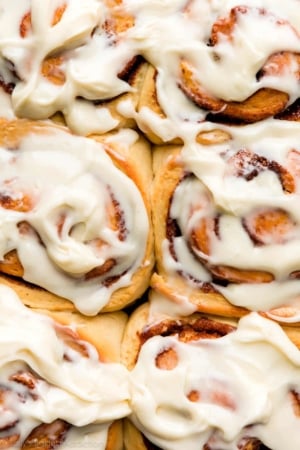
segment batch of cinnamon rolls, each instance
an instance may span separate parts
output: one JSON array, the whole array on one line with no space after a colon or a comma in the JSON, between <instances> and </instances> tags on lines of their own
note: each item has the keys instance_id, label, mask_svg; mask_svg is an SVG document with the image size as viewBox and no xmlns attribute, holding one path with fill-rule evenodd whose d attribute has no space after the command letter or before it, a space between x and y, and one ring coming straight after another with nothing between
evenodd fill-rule
<instances>
[{"instance_id":1,"label":"batch of cinnamon rolls","mask_svg":"<svg viewBox=\"0 0 300 450\"><path fill-rule=\"evenodd\" d=\"M39 450L95 449L100 450L300 450L300 0L25 0L0 0L0 449Z\"/></svg>"}]
</instances>

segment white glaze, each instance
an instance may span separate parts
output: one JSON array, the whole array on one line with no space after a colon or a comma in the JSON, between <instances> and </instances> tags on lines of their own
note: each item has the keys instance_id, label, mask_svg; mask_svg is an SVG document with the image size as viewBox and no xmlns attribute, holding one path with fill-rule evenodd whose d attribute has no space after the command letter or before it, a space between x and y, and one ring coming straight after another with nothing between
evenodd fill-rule
<instances>
[{"instance_id":1,"label":"white glaze","mask_svg":"<svg viewBox=\"0 0 300 450\"><path fill-rule=\"evenodd\" d=\"M195 76L206 91L225 100L242 101L262 87L275 88L288 93L290 104L299 96L298 67L296 61L290 68L274 76L269 75L257 80L255 75L264 65L270 56L281 51L300 52L300 19L294 12L299 6L299 0L276 1L266 0L245 1L242 6L249 6L249 13L239 15L231 40L219 36L219 42L213 47L207 46L213 24L218 18L227 17L231 9L241 4L237 0L173 1L155 2L147 0L124 0L120 10L122 15L127 14L134 18L134 25L118 36L105 32L105 22L110 19L110 11L102 0L89 0L83 4L79 0L57 1L44 0L42 8L37 0L24 0L15 7L2 0L0 4L0 65L4 80L16 83L12 98L13 108L18 115L45 119L57 111L62 111L69 126L77 132L83 134L94 131L103 132L119 126L119 120L111 116L105 105L95 106L89 101L111 99L131 90L129 84L119 78L118 74L135 55L141 55L157 69L158 75L156 82L158 100L168 119L163 119L143 107L138 114L132 105L130 116L136 120L141 128L150 129L167 141L178 135L185 138L192 128L194 134L206 113L192 103L178 87L179 77L179 64L182 57L191 63L195 71ZM66 81L61 85L54 84L41 74L41 63L49 56L59 54L63 59L61 66ZM23 17L30 9L32 13L32 28L24 37L20 36L19 27ZM59 22L52 27L51 22L56 9L65 4L66 9ZM20 81L10 72L7 60L13 64ZM87 114L86 125L82 127L81 114ZM266 14L258 13L265 7Z\"/></svg>"},{"instance_id":2,"label":"white glaze","mask_svg":"<svg viewBox=\"0 0 300 450\"><path fill-rule=\"evenodd\" d=\"M89 438L93 443L98 435L100 449L105 449L107 428L113 420L121 418L130 414L128 376L125 367L118 363L101 363L96 350L91 344L85 343L89 357L84 357L69 349L56 333L52 319L32 311L25 307L14 292L8 287L0 285L0 361L1 367L0 382L12 390L8 397L4 402L4 411L8 410L6 416L1 410L1 422L9 423L14 417L20 420L9 434L19 433L21 437L14 448L18 448L22 442L35 427L42 423L49 423L60 418L79 428L71 432L62 448L67 448L69 442L85 443ZM8 379L13 374L21 370L29 370L36 374L39 378L32 390L28 390L25 386ZM18 393L26 396L24 401L20 401ZM70 358L63 358L66 353Z\"/></svg>"},{"instance_id":3,"label":"white glaze","mask_svg":"<svg viewBox=\"0 0 300 450\"><path fill-rule=\"evenodd\" d=\"M176 336L165 337L159 336L152 337L142 346L137 363L131 374L131 390L133 410L132 419L139 429L153 442L164 450L198 450L210 439L210 448L217 449L235 450L243 437L257 437L273 450L297 450L299 445L299 418L295 416L289 392L293 388L299 393L300 353L277 324L261 317L255 312L240 320L238 330L218 339L202 339L188 343L180 342ZM178 357L178 364L173 369L165 370L156 366L156 356L170 347L175 350ZM201 401L190 401L187 396L192 391L200 392Z\"/></svg>"},{"instance_id":4,"label":"white glaze","mask_svg":"<svg viewBox=\"0 0 300 450\"><path fill-rule=\"evenodd\" d=\"M22 139L18 150L11 150L0 148L1 173L0 180L1 194L16 200L28 195L33 204L29 211L21 212L0 207L0 254L2 258L9 250L16 249L24 270L24 278L55 293L71 300L79 310L89 315L96 314L106 305L114 291L121 287L129 285L133 274L143 261L149 227L147 212L141 194L132 180L114 166L101 145L93 140L72 135L59 129L45 134L30 134ZM111 139L113 144L129 148L138 138L137 134L130 130L124 130ZM114 228L110 221L109 210L113 198L117 203L125 229L123 237L119 235L119 224ZM84 280L85 274L109 260L113 259L117 262L108 272L88 280ZM31 233L21 233L17 224L23 221L28 222L41 238L43 244ZM107 287L103 284L106 278L112 276L119 277ZM62 217L66 217L60 232L58 225Z\"/></svg>"},{"instance_id":5,"label":"white glaze","mask_svg":"<svg viewBox=\"0 0 300 450\"><path fill-rule=\"evenodd\" d=\"M221 265L248 270L265 271L274 275L274 282L259 284L237 284L229 283L228 287L215 286L231 303L251 309L265 311L283 306L295 307L294 321L298 320L297 306L300 292L300 281L288 279L290 273L299 270L300 264L299 256L300 244L299 188L297 163L289 160L290 150L299 151L300 125L296 123L271 119L257 124L240 127L220 127L233 136L228 142L206 146L190 142L183 147L182 161L186 170L195 176L183 180L175 190L171 205L170 216L176 220L182 232L182 236L177 237L172 241L176 255L176 261L173 257L167 240L162 241L163 263L169 276L183 272L202 282L208 282L212 280L209 272L198 258L204 259L208 265ZM267 242L263 245L258 245L253 241L243 225L243 220L271 208L284 210L295 221L291 231L282 242ZM240 149L247 149L271 161L275 161L287 170L295 179L295 191L291 193L284 192L279 176L272 170L262 171L250 181L233 173L232 165L228 162ZM192 229L199 224L202 218L213 218L220 215L218 225L219 237L210 229L209 236L209 255L195 249L193 257L189 245ZM206 124L207 131L211 128L212 124Z\"/></svg>"}]
</instances>

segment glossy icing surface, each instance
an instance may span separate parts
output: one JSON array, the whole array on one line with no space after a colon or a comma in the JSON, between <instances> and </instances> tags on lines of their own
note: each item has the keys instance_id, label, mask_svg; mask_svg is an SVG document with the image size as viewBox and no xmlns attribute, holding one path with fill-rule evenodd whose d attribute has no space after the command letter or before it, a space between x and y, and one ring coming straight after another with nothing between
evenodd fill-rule
<instances>
[{"instance_id":1,"label":"glossy icing surface","mask_svg":"<svg viewBox=\"0 0 300 450\"><path fill-rule=\"evenodd\" d=\"M119 288L130 284L133 273L142 263L146 246L149 224L146 208L139 190L132 180L115 166L105 151L103 145L93 140L70 134L62 129L51 128L43 133L29 133L23 137L17 149L0 147L1 172L0 179L1 192L0 205L0 253L2 257L10 251L16 249L23 268L25 279L72 301L78 309L88 315L95 314L108 302L112 293ZM111 144L130 147L139 138L133 130L123 130L112 138Z\"/></svg>"},{"instance_id":2,"label":"glossy icing surface","mask_svg":"<svg viewBox=\"0 0 300 450\"><path fill-rule=\"evenodd\" d=\"M298 414L294 401L299 392L299 382L300 360L298 349L291 343L277 324L261 317L254 312L240 320L237 330L217 339L204 339L188 342L180 341L177 336L155 336L146 341L142 346L137 363L131 374L131 390L134 422L149 440L165 450L178 450L183 448L197 450L207 444L210 449L223 449L234 450L248 439L257 437L271 450L297 450L299 439Z\"/></svg>"},{"instance_id":3,"label":"glossy icing surface","mask_svg":"<svg viewBox=\"0 0 300 450\"><path fill-rule=\"evenodd\" d=\"M33 429L43 423L49 423L59 419L77 427L68 432L62 448L66 448L76 442L84 445L90 438L91 442L99 441L99 448L105 449L107 431L111 422L130 414L128 375L125 367L118 363L104 363L99 361L99 356L95 347L85 341L77 340L78 345L84 350L85 356L69 346L60 336L59 331L70 332L67 327L59 326L51 319L26 308L12 290L4 286L0 286L0 356L1 372L0 376L1 390L1 438L8 436L17 436L13 448L19 448Z\"/></svg>"}]
</instances>

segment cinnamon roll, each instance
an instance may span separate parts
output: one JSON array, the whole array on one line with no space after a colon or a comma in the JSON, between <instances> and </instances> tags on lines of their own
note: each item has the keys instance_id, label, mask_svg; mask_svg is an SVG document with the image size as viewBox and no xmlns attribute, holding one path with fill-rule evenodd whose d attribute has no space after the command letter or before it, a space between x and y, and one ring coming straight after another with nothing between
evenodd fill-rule
<instances>
[{"instance_id":1,"label":"cinnamon roll","mask_svg":"<svg viewBox=\"0 0 300 450\"><path fill-rule=\"evenodd\" d=\"M93 315L101 310L105 311L121 309L138 298L148 286L153 264L152 239L148 190L152 178L149 146L133 130L124 130L110 136L90 138L84 138L70 134L65 128L45 123L21 120L10 122L2 120L0 124L0 135L2 168L0 185L1 271L28 281L72 302L73 307L88 315ZM57 310L57 301L52 307Z\"/></svg>"},{"instance_id":2,"label":"cinnamon roll","mask_svg":"<svg viewBox=\"0 0 300 450\"><path fill-rule=\"evenodd\" d=\"M125 448L169 450L186 448L193 450L235 449L248 450L278 450L283 448L296 449L298 440L299 402L299 384L300 352L278 324L255 313L250 313L238 321L215 316L196 314L185 317L164 316L160 318L152 315L151 302L156 293L152 292L150 304L145 304L135 311L129 320L122 349L123 359L131 370L130 375L132 406L132 413L125 425ZM299 345L299 329L295 341ZM288 326L284 329L289 333Z\"/></svg>"},{"instance_id":3,"label":"cinnamon roll","mask_svg":"<svg viewBox=\"0 0 300 450\"><path fill-rule=\"evenodd\" d=\"M163 290L176 291L185 296L201 311L218 313L219 307L224 312L224 306L230 315L237 310L241 316L247 310L263 311L279 320L299 322L299 271L300 263L298 250L300 230L298 212L299 190L299 123L271 120L242 127L220 127L220 131L210 124L198 137L198 143L189 143L182 147L158 147L154 154L154 170L156 174L153 191L153 208L158 276L154 277L153 284L164 286Z\"/></svg>"},{"instance_id":4,"label":"cinnamon roll","mask_svg":"<svg viewBox=\"0 0 300 450\"><path fill-rule=\"evenodd\" d=\"M143 55L151 65L141 92L139 107L138 123L153 142L175 142L186 139L192 129L196 129L197 125L204 120L231 123L253 123L270 117L279 116L284 118L299 117L300 31L300 23L294 12L299 6L297 0L292 0L285 2L264 0L258 2L248 1L241 3L237 1L226 1L222 2L193 0L169 3L165 4L161 11L151 8L146 0L142 3L145 11L137 10L145 29L143 35L146 42L148 38L146 27L151 19L152 40L157 44L145 49Z\"/></svg>"},{"instance_id":5,"label":"cinnamon roll","mask_svg":"<svg viewBox=\"0 0 300 450\"><path fill-rule=\"evenodd\" d=\"M206 67L201 59L202 53L199 48L199 61L192 54L191 58L183 56L180 62L180 86L189 98L201 107L215 114L245 122L255 122L277 114L284 110L289 102L298 99L299 67L300 60L299 45L299 24L294 21L292 17L290 7L296 4L292 2L283 9L279 3L275 4L267 1L260 7L250 1L250 3L224 5L217 13L217 17L212 17L212 24L209 25L207 47L205 60L210 53L210 57ZM214 76L225 78L231 68L231 81L222 87L213 80ZM207 70L211 71L208 77Z\"/></svg>"},{"instance_id":6,"label":"cinnamon roll","mask_svg":"<svg viewBox=\"0 0 300 450\"><path fill-rule=\"evenodd\" d=\"M62 114L68 126L78 134L88 134L92 132L103 133L116 128L135 126L133 118L127 117L118 111L120 104L131 103L133 110L138 100L138 94L143 77L144 63L134 51L124 50L126 31L134 25L134 17L126 13L120 1L105 0L107 1L89 0L83 3L77 0L48 0L42 4L34 0L23 0L9 5L5 2L1 2L0 24L3 31L0 34L1 54L2 58L0 70L1 84L11 95L13 108L17 116L34 119L46 119L57 113Z\"/></svg>"},{"instance_id":7,"label":"cinnamon roll","mask_svg":"<svg viewBox=\"0 0 300 450\"><path fill-rule=\"evenodd\" d=\"M83 4L78 0L48 0L41 5L37 0L16 0L9 4L2 0L0 20L0 83L11 95L14 112L19 116L43 120L58 112L62 113L69 127L81 134L103 133L119 127L137 126L155 141L172 142L186 137L189 131L205 120L250 123L283 114L291 107L298 109L300 61L300 24L297 14L298 0L276 1L240 1L167 0L162 4L147 0L101 0L88 0Z\"/></svg>"},{"instance_id":8,"label":"cinnamon roll","mask_svg":"<svg viewBox=\"0 0 300 450\"><path fill-rule=\"evenodd\" d=\"M123 445L121 419L130 413L128 377L125 367L120 364L120 345L127 317L124 313L109 313L92 318L85 318L78 313L57 312L51 314L47 311L26 308L13 290L0 284L0 342L1 352L0 363L1 421L0 442L1 448L10 449L54 448L59 450L86 446L106 450L121 450Z\"/></svg>"}]
</instances>

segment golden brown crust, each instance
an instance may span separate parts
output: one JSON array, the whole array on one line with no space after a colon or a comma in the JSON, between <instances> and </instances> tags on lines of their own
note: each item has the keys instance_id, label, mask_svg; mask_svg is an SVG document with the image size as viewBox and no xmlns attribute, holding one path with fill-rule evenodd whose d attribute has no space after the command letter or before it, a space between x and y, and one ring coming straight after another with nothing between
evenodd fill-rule
<instances>
[{"instance_id":1,"label":"golden brown crust","mask_svg":"<svg viewBox=\"0 0 300 450\"><path fill-rule=\"evenodd\" d=\"M142 264L133 275L132 280L129 286L119 289L113 293L109 302L104 307L102 311L105 312L119 310L123 308L141 296L148 286L154 263L153 248L153 233L151 223L149 188L152 182L151 155L151 150L149 144L141 136L129 149L125 145L119 144L113 141L114 133L101 136L92 135L89 137L102 143L105 150L112 160L116 167L127 175L134 182L141 193L148 213L149 221L149 230L145 253ZM8 148L12 150L17 149L23 137L31 133L38 134L47 134L57 129L69 132L65 127L61 127L60 124L55 124L47 122L36 122L23 119L11 121L0 119L0 145ZM19 277L23 277L24 271L16 251L13 250L5 255L4 260L0 262L0 271L9 275ZM76 310L69 301L58 296L52 296L42 290L41 291L40 301L44 301L45 308L56 310ZM19 225L24 228L24 232L34 232L30 225L25 222ZM34 305L34 299L29 293L28 298L29 305ZM13 208L20 207L20 205L8 205L9 208ZM91 272L87 277L96 275ZM109 269L108 265L103 270Z\"/></svg>"},{"instance_id":2,"label":"golden brown crust","mask_svg":"<svg viewBox=\"0 0 300 450\"><path fill-rule=\"evenodd\" d=\"M155 241L155 252L157 269L159 273L164 273L162 247L162 243L166 236L166 226L168 217L169 203L178 182L184 174L184 170L183 166L178 159L181 148L172 146L163 146L154 149L153 158L153 171L155 175L151 193L153 217L153 222Z\"/></svg>"},{"instance_id":3,"label":"golden brown crust","mask_svg":"<svg viewBox=\"0 0 300 450\"><path fill-rule=\"evenodd\" d=\"M196 79L192 67L184 58L180 63L181 79L180 86L184 93L195 103L202 108L206 109L225 118L234 119L248 123L256 122L277 114L284 110L288 103L289 97L286 93L268 88L261 89L248 98L241 102L226 102L222 100L214 98L204 91L200 84Z\"/></svg>"},{"instance_id":4,"label":"golden brown crust","mask_svg":"<svg viewBox=\"0 0 300 450\"><path fill-rule=\"evenodd\" d=\"M143 108L146 108L161 118L166 118L166 116L160 105L158 101L156 87L156 83L157 71L152 65L148 64L144 74L143 82L140 87L139 98L137 104L137 113L141 112ZM138 124L140 128L148 139L154 144L159 145L163 143L163 140L158 136L155 133L148 124L142 122ZM176 138L177 139L171 141L167 143L180 143L182 139Z\"/></svg>"},{"instance_id":5,"label":"golden brown crust","mask_svg":"<svg viewBox=\"0 0 300 450\"><path fill-rule=\"evenodd\" d=\"M286 108L289 100L289 95L285 92L270 88L262 88L253 93L254 94L240 102L232 101L227 101L221 98L216 98L202 86L200 81L197 77L196 71L191 63L183 57L180 63L180 80L179 84L184 93L197 105L202 108L211 112L224 119L237 120L243 123L248 123L255 122L280 113ZM296 33L292 25L283 19L278 19L270 12L263 8L254 8L250 6L239 5L234 7L224 16L218 17L212 26L208 46L214 47L224 40L229 43L234 42L234 30L241 16L246 16L254 10L260 17L268 16L280 26L284 25L290 28L291 33ZM295 53L282 49L282 51L269 55L267 59L256 74L258 81L265 76L278 76L291 68L296 66L297 70L294 75L299 79L299 67L300 57L299 53Z\"/></svg>"},{"instance_id":6,"label":"golden brown crust","mask_svg":"<svg viewBox=\"0 0 300 450\"><path fill-rule=\"evenodd\" d=\"M159 103L157 95L156 82L157 73L155 68L149 64L145 70L145 73L139 94L139 99L137 105L137 111L140 112L144 108L148 108L153 113L163 119L167 117ZM138 125L150 142L156 145L179 145L183 143L182 139L179 137L166 141L165 141L160 137L146 124L142 120ZM212 143L215 138L215 143L221 142L223 139L227 139L227 133L216 128L215 130L207 131L199 131L196 137L196 142L205 144Z\"/></svg>"},{"instance_id":7,"label":"golden brown crust","mask_svg":"<svg viewBox=\"0 0 300 450\"><path fill-rule=\"evenodd\" d=\"M221 295L217 293L202 293L195 289L188 289L183 281L181 280L168 279L155 273L152 277L151 282L151 287L158 293L168 298L177 304L182 298L186 298L195 308L195 310L201 313L223 317L229 319L238 319L251 312L245 308L235 306L230 303ZM289 308L282 307L277 310L273 317L264 312L258 312L264 317L272 319L280 324L292 342L300 349L300 333L299 322L291 323L287 324L285 319L289 316Z\"/></svg>"},{"instance_id":8,"label":"golden brown crust","mask_svg":"<svg viewBox=\"0 0 300 450\"><path fill-rule=\"evenodd\" d=\"M300 121L300 101L298 98L296 101L282 112L277 115L276 114L276 118L282 120L286 120L298 122Z\"/></svg>"},{"instance_id":9,"label":"golden brown crust","mask_svg":"<svg viewBox=\"0 0 300 450\"><path fill-rule=\"evenodd\" d=\"M112 36L117 40L122 39L122 34L132 27L133 27L135 22L135 18L131 15L127 13L123 6L122 0L105 0L105 6L108 8L109 14L104 24L104 28L107 33Z\"/></svg>"},{"instance_id":10,"label":"golden brown crust","mask_svg":"<svg viewBox=\"0 0 300 450\"><path fill-rule=\"evenodd\" d=\"M268 88L261 89L243 102L235 102L213 101L213 97L207 97L194 78L192 69L186 60L181 60L181 68L185 83L181 83L180 87L190 99L204 109L208 110L210 120L218 122L246 124L256 122L268 117L273 116L286 120L299 120L299 107L293 107L285 109L289 99L287 94ZM153 113L162 119L167 118L160 104L157 96L156 83L157 72L153 66L149 65L145 68L143 81L140 85L139 98L137 104L137 111L140 112L143 108L147 108ZM170 144L177 145L182 143L182 139L178 137L165 141L160 137L145 123L142 122L138 124L148 139L155 145Z\"/></svg>"},{"instance_id":11,"label":"golden brown crust","mask_svg":"<svg viewBox=\"0 0 300 450\"><path fill-rule=\"evenodd\" d=\"M15 290L18 295L26 306L34 308L42 308L46 310L53 311L61 311L74 312L75 310L73 303L68 300L61 297L55 295L39 287L31 284L25 281L18 278L14 278L5 274L0 273L0 283L5 285Z\"/></svg>"},{"instance_id":12,"label":"golden brown crust","mask_svg":"<svg viewBox=\"0 0 300 450\"><path fill-rule=\"evenodd\" d=\"M126 313L120 311L111 313L105 313L92 317L86 317L77 312L55 311L50 311L38 308L33 308L33 310L51 317L54 321L62 325L72 325L76 330L80 338L91 343L98 351L100 360L107 363L120 361L120 350L126 323L127 323L127 317Z\"/></svg>"},{"instance_id":13,"label":"golden brown crust","mask_svg":"<svg viewBox=\"0 0 300 450\"><path fill-rule=\"evenodd\" d=\"M155 449L159 450L158 447L157 447L152 444L151 443L151 447L147 445L147 442L140 431L127 419L125 419L124 422L124 450L155 450Z\"/></svg>"},{"instance_id":14,"label":"golden brown crust","mask_svg":"<svg viewBox=\"0 0 300 450\"><path fill-rule=\"evenodd\" d=\"M155 148L153 158L153 170L155 175L152 192L153 224L154 228L155 242L156 267L157 273L152 276L151 282L151 286L157 290L170 296L172 293L187 296L190 302L194 304L199 311L206 312L213 314L222 314L228 316L235 316L234 312L238 311L239 315L246 314L246 310L232 306L227 302L223 296L215 292L206 292L198 287L194 289L188 285L185 279L179 274L175 277L170 278L163 264L163 257L162 242L168 237L167 233L167 229L169 206L174 191L178 183L185 175L184 167L180 162L180 154L181 148L174 146L163 146ZM224 139L221 133L220 138Z\"/></svg>"},{"instance_id":15,"label":"golden brown crust","mask_svg":"<svg viewBox=\"0 0 300 450\"><path fill-rule=\"evenodd\" d=\"M121 104L126 102L126 101L130 102L131 107L135 110L138 108L138 104L140 100L140 94L145 81L145 77L148 69L149 64L140 58L137 58L132 66L128 72L126 76L128 82L131 87L131 91L120 95L121 96L103 101L94 102L98 108L107 108L113 118L118 121L116 129L125 128L136 128L136 121L132 118L128 118L123 115L119 112L119 108Z\"/></svg>"},{"instance_id":16,"label":"golden brown crust","mask_svg":"<svg viewBox=\"0 0 300 450\"><path fill-rule=\"evenodd\" d=\"M112 144L105 144L105 149L112 159L115 165L132 179L141 192L148 213L149 221L149 229L147 245L142 265L133 275L132 280L129 286L120 289L112 294L109 304L104 307L102 311L107 312L121 309L128 305L141 296L149 285L151 275L153 270L154 260L154 250L153 252L154 241L151 212L151 203L149 192L153 176L151 160L152 160L151 149L144 139L140 138L130 149L121 146L117 148ZM93 136L97 141L104 142L103 136Z\"/></svg>"},{"instance_id":17,"label":"golden brown crust","mask_svg":"<svg viewBox=\"0 0 300 450\"><path fill-rule=\"evenodd\" d=\"M72 427L66 422L58 419L48 425L48 423L44 423L36 427L32 431L24 441L20 450L36 450L55 449L59 450L61 443L62 445L67 436L68 430ZM123 430L122 421L118 420L111 424L108 429L106 445L105 450L123 450ZM12 439L15 435L1 439L3 442L0 441L0 448L11 448L11 446L7 447L3 447L6 442L10 445L13 444Z\"/></svg>"},{"instance_id":18,"label":"golden brown crust","mask_svg":"<svg viewBox=\"0 0 300 450\"><path fill-rule=\"evenodd\" d=\"M119 421L114 421L110 426L108 432L106 445L105 450L123 450L123 421L121 420L117 420Z\"/></svg>"},{"instance_id":19,"label":"golden brown crust","mask_svg":"<svg viewBox=\"0 0 300 450\"><path fill-rule=\"evenodd\" d=\"M50 133L48 127L53 127L53 129L57 128L56 124L51 125L49 122L37 121L33 121L25 119L8 120L4 118L0 118L0 145L8 149L13 150L17 149L21 140L30 133L41 134L41 135Z\"/></svg>"},{"instance_id":20,"label":"golden brown crust","mask_svg":"<svg viewBox=\"0 0 300 450\"><path fill-rule=\"evenodd\" d=\"M59 448L64 441L71 426L66 422L57 418L56 420L50 423L43 423L33 429L30 433L26 438L22 444L21 450L34 450L32 449L42 450L46 448Z\"/></svg>"},{"instance_id":21,"label":"golden brown crust","mask_svg":"<svg viewBox=\"0 0 300 450\"><path fill-rule=\"evenodd\" d=\"M123 339L121 346L121 362L130 370L132 370L136 362L137 357L141 346L141 342L139 337L139 333L148 322L149 312L149 303L144 303L136 309L133 313L129 318L127 325L124 332Z\"/></svg>"},{"instance_id":22,"label":"golden brown crust","mask_svg":"<svg viewBox=\"0 0 300 450\"><path fill-rule=\"evenodd\" d=\"M214 338L223 336L236 328L239 319L235 317L227 317L211 314L204 314L196 312L186 317L167 318L163 317L159 320L156 316L155 320L150 318L150 302L145 302L136 309L131 315L126 326L121 347L121 361L130 370L132 370L136 362L141 347L146 340L156 335L161 335L165 336L174 334L178 335L180 340L186 342L209 337ZM155 293L154 291L150 291L150 298Z\"/></svg>"}]
</instances>

